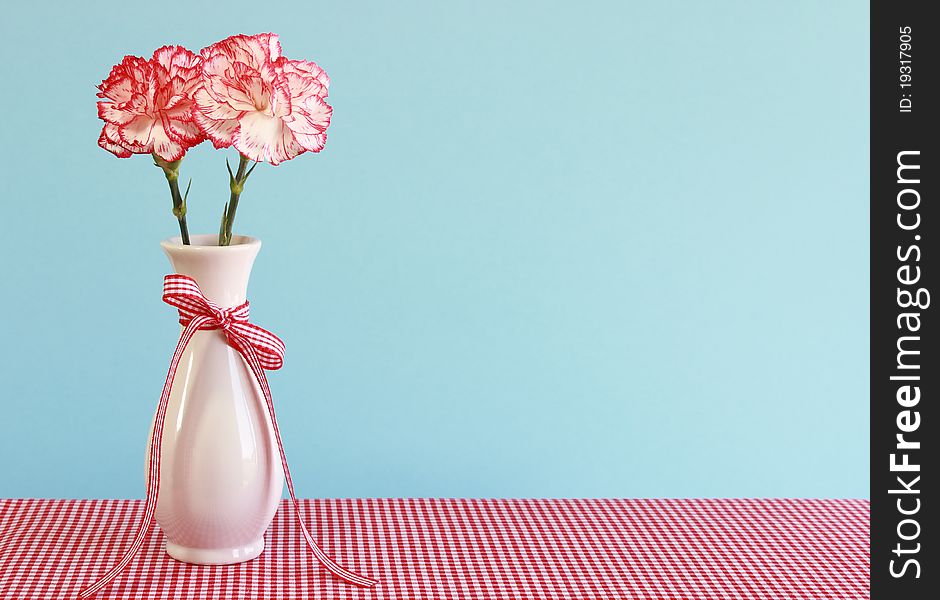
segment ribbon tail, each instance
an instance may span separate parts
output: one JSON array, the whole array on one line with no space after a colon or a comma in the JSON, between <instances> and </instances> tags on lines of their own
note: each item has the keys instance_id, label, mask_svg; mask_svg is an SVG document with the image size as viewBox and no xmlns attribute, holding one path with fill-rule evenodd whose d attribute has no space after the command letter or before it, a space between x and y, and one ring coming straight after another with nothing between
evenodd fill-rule
<instances>
[{"instance_id":1,"label":"ribbon tail","mask_svg":"<svg viewBox=\"0 0 940 600\"><path fill-rule=\"evenodd\" d=\"M262 365L254 348L240 338L236 338L239 349L246 359L258 382L261 387L265 400L277 443L286 482L296 517L309 547L319 562L335 576L347 582L361 587L368 588L375 586L379 580L358 574L340 565L321 549L307 528L303 518L294 488L280 434L274 408L272 396Z\"/></svg>"},{"instance_id":2,"label":"ribbon tail","mask_svg":"<svg viewBox=\"0 0 940 600\"><path fill-rule=\"evenodd\" d=\"M144 540L152 525L159 493L160 475L160 463L164 422L170 394L179 362L186 347L198 328L210 319L203 317L196 317L186 326L181 335L174 354L171 360L161 398L157 409L151 441L147 491L144 513L136 535L131 546L119 562L112 567L107 573L92 584L80 591L79 598L83 599L91 597L108 585L118 576L134 557L143 544Z\"/></svg>"}]
</instances>

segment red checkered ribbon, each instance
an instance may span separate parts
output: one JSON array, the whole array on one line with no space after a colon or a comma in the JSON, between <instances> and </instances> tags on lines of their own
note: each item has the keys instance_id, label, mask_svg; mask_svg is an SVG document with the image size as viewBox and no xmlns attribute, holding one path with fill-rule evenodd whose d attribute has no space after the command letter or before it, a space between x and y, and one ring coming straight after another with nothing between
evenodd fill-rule
<instances>
[{"instance_id":1,"label":"red checkered ribbon","mask_svg":"<svg viewBox=\"0 0 940 600\"><path fill-rule=\"evenodd\" d=\"M79 598L89 598L108 585L120 574L140 549L152 524L157 502L160 482L160 463L163 427L172 385L182 354L195 333L200 330L220 329L227 340L246 360L262 390L277 442L284 474L294 510L307 544L321 564L334 575L350 583L363 587L373 587L377 580L357 574L338 564L319 547L304 523L290 474L275 414L272 397L264 371L282 368L285 347L283 342L271 332L248 322L249 302L224 310L205 298L194 279L183 275L165 275L163 301L179 309L180 323L184 327L170 365L157 412L152 436L146 502L143 516L133 543L122 559L97 581L80 592Z\"/></svg>"}]
</instances>

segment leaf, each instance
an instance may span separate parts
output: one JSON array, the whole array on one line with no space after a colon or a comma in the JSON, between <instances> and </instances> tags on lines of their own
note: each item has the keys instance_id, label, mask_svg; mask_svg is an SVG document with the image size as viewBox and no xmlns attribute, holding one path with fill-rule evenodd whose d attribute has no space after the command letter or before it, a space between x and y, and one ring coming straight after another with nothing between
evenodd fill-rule
<instances>
[{"instance_id":1,"label":"leaf","mask_svg":"<svg viewBox=\"0 0 940 600\"><path fill-rule=\"evenodd\" d=\"M219 238L218 245L223 246L227 245L225 238L225 233L227 216L229 203L226 201L224 208L220 226L219 234Z\"/></svg>"},{"instance_id":2,"label":"leaf","mask_svg":"<svg viewBox=\"0 0 940 600\"><path fill-rule=\"evenodd\" d=\"M185 190L182 202L182 204L185 208L187 202L188 196L190 189L192 181L191 177L188 183L186 190Z\"/></svg>"},{"instance_id":3,"label":"leaf","mask_svg":"<svg viewBox=\"0 0 940 600\"><path fill-rule=\"evenodd\" d=\"M258 165L260 163L256 162L254 164L247 172L244 176L242 180L244 182L252 173Z\"/></svg>"}]
</instances>

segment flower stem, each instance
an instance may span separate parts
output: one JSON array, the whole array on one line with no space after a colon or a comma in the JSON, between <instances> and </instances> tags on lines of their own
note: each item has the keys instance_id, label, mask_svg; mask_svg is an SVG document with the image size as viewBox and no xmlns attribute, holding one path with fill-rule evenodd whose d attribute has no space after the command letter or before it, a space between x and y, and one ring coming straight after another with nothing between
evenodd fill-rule
<instances>
[{"instance_id":1,"label":"flower stem","mask_svg":"<svg viewBox=\"0 0 940 600\"><path fill-rule=\"evenodd\" d=\"M185 197L180 194L178 183L179 168L182 159L175 161L166 161L161 158L155 153L153 153L154 164L162 169L167 180L170 191L173 204L172 212L178 221L181 234L181 240L184 245L190 245L190 240L186 218L187 207ZM188 186L186 194L188 197Z\"/></svg>"},{"instance_id":2,"label":"flower stem","mask_svg":"<svg viewBox=\"0 0 940 600\"><path fill-rule=\"evenodd\" d=\"M226 163L230 177L230 199L223 213L222 226L219 238L219 246L227 246L231 244L234 220L238 204L239 199L244 187L244 183L257 165L257 163L250 168L252 169L247 169L248 163L250 159L240 154L239 164L236 172L234 175L227 160Z\"/></svg>"}]
</instances>

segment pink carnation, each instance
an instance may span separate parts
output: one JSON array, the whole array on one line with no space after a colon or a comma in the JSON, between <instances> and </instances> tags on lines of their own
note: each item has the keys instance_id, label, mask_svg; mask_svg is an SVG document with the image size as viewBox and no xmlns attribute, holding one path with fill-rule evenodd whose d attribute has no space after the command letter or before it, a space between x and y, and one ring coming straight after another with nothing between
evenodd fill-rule
<instances>
[{"instance_id":1,"label":"pink carnation","mask_svg":"<svg viewBox=\"0 0 940 600\"><path fill-rule=\"evenodd\" d=\"M165 161L174 161L182 158L187 150L205 140L205 136L192 120L193 93L200 85L200 57L179 46L165 46L155 51L151 60L127 55L120 64L114 66L109 76L99 86L98 115L105 123L98 145L121 158L137 154L155 153Z\"/></svg>"},{"instance_id":2,"label":"pink carnation","mask_svg":"<svg viewBox=\"0 0 940 600\"><path fill-rule=\"evenodd\" d=\"M251 36L241 35L232 36L202 50L202 86L195 93L194 120L217 148L233 146L243 155L254 161L265 161L275 165L308 151L317 153L324 147L332 110L324 100L328 94L329 79L324 71L313 62L286 59L282 54L277 34L265 33Z\"/></svg>"}]
</instances>

